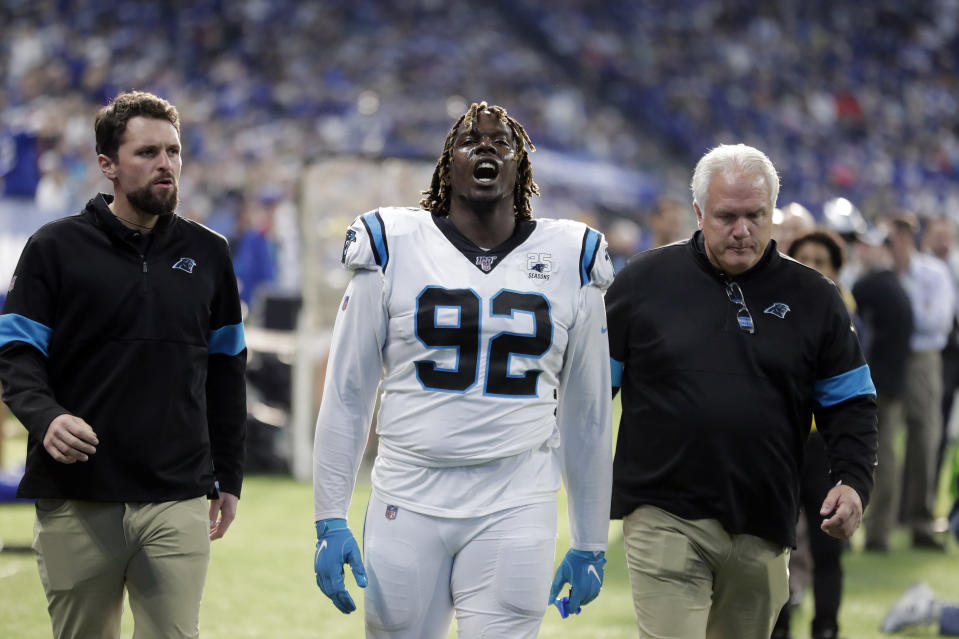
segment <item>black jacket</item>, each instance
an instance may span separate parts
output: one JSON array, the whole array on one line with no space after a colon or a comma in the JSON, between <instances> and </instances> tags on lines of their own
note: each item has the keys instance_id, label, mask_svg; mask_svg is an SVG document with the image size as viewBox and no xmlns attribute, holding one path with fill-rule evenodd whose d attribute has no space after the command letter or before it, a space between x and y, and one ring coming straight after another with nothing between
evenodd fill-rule
<instances>
[{"instance_id":1,"label":"black jacket","mask_svg":"<svg viewBox=\"0 0 959 639\"><path fill-rule=\"evenodd\" d=\"M884 396L899 397L904 392L906 367L911 351L910 340L913 330L913 318L912 303L897 274L888 268L865 273L853 286L852 292L855 299L858 313L863 323L863 346L877 391Z\"/></svg>"},{"instance_id":2,"label":"black jacket","mask_svg":"<svg viewBox=\"0 0 959 639\"><path fill-rule=\"evenodd\" d=\"M871 487L877 439L875 392L848 314L837 288L819 273L779 254L772 241L758 264L736 278L755 326L755 334L744 332L737 321L738 306L727 297L725 276L712 266L704 252L700 231L691 240L640 253L618 274L606 297L614 386L622 386L622 414L614 462L612 517L619 518L648 503L688 519L715 518L732 534L748 533L785 545L795 545L795 526L798 510L799 471L813 413L827 443L832 477L854 487L866 504Z\"/></svg>"},{"instance_id":3,"label":"black jacket","mask_svg":"<svg viewBox=\"0 0 959 639\"><path fill-rule=\"evenodd\" d=\"M4 400L29 431L26 469L17 494L24 497L60 497L99 501L163 501L189 498L211 493L216 479L221 490L239 495L241 489L246 417L244 376L246 351L236 282L226 240L198 223L175 216L163 218L147 239L123 226L107 208L113 197L100 194L80 213L48 224L32 235L22 253L0 320L0 375ZM64 413L80 416L93 427L100 442L90 460L67 465L54 461L41 444L52 418Z\"/></svg>"}]
</instances>

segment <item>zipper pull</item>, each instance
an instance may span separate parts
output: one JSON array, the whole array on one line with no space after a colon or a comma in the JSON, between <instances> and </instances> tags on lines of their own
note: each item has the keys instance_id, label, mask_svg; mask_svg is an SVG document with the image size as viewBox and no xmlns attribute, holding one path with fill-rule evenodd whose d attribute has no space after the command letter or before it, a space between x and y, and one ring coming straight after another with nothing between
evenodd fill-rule
<instances>
[{"instance_id":1,"label":"zipper pull","mask_svg":"<svg viewBox=\"0 0 959 639\"><path fill-rule=\"evenodd\" d=\"M143 273L147 273L148 272L147 263L145 260L143 260L142 265L142 271Z\"/></svg>"}]
</instances>

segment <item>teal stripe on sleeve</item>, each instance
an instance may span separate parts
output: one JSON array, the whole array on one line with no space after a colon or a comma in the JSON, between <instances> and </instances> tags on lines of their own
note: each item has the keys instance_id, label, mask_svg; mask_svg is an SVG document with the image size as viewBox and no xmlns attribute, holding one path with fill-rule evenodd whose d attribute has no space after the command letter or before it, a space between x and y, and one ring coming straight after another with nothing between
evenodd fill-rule
<instances>
[{"instance_id":1,"label":"teal stripe on sleeve","mask_svg":"<svg viewBox=\"0 0 959 639\"><path fill-rule=\"evenodd\" d=\"M591 229L587 229L584 237L583 248L581 256L581 284L584 286L590 282L590 275L592 266L599 246L600 238L599 233Z\"/></svg>"},{"instance_id":2,"label":"teal stripe on sleeve","mask_svg":"<svg viewBox=\"0 0 959 639\"><path fill-rule=\"evenodd\" d=\"M611 357L610 359L611 375L611 385L614 387L621 387L622 379L624 368L624 363L617 360Z\"/></svg>"},{"instance_id":3,"label":"teal stripe on sleeve","mask_svg":"<svg viewBox=\"0 0 959 639\"><path fill-rule=\"evenodd\" d=\"M854 397L865 395L876 395L876 391L872 380L868 365L864 365L833 377L816 381L814 385L814 398L821 406L826 407L840 403Z\"/></svg>"},{"instance_id":4,"label":"teal stripe on sleeve","mask_svg":"<svg viewBox=\"0 0 959 639\"><path fill-rule=\"evenodd\" d=\"M210 355L217 354L236 355L246 348L244 331L242 323L227 325L210 332L208 338L208 349Z\"/></svg>"},{"instance_id":5,"label":"teal stripe on sleeve","mask_svg":"<svg viewBox=\"0 0 959 639\"><path fill-rule=\"evenodd\" d=\"M48 350L52 329L40 323L18 314L9 313L0 315L0 347L12 342L18 341L26 343L34 347L42 353L45 357L49 356Z\"/></svg>"},{"instance_id":6,"label":"teal stripe on sleeve","mask_svg":"<svg viewBox=\"0 0 959 639\"><path fill-rule=\"evenodd\" d=\"M373 212L362 216L361 220L364 224L368 232L376 263L385 271L389 259L388 246L386 242L385 233L383 222L378 212Z\"/></svg>"}]
</instances>

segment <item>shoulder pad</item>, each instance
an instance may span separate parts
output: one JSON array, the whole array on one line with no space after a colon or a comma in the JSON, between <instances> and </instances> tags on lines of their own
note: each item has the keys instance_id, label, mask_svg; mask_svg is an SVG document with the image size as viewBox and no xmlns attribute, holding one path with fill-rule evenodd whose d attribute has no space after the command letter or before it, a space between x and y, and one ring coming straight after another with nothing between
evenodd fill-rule
<instances>
[{"instance_id":1,"label":"shoulder pad","mask_svg":"<svg viewBox=\"0 0 959 639\"><path fill-rule=\"evenodd\" d=\"M586 225L583 235L582 248L580 256L580 276L582 285L593 285L605 290L612 283L615 273L612 263L608 255L607 242L602 234Z\"/></svg>"},{"instance_id":2,"label":"shoulder pad","mask_svg":"<svg viewBox=\"0 0 959 639\"><path fill-rule=\"evenodd\" d=\"M364 269L368 270L385 269L389 260L389 249L385 224L378 208L357 217L346 231L341 261L347 269L352 270Z\"/></svg>"},{"instance_id":3,"label":"shoulder pad","mask_svg":"<svg viewBox=\"0 0 959 639\"><path fill-rule=\"evenodd\" d=\"M347 230L341 261L348 270L362 269L386 271L391 258L391 249L401 245L400 239L404 236L414 234L425 225L432 225L430 214L425 210L409 207L382 207L358 216Z\"/></svg>"}]
</instances>

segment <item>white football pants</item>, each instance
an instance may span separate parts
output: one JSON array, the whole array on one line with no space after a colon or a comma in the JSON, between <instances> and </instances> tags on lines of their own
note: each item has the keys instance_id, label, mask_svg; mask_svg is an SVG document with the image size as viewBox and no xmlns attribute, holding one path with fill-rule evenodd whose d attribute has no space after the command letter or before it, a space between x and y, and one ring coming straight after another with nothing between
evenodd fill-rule
<instances>
[{"instance_id":1,"label":"white football pants","mask_svg":"<svg viewBox=\"0 0 959 639\"><path fill-rule=\"evenodd\" d=\"M454 519L424 515L400 507L396 509L373 495L369 502L364 529L364 562L370 581L364 593L366 634L368 639L446 639L454 610L460 639L512 639L535 638L545 613L553 571L558 508L554 501L513 508L476 518Z\"/></svg>"}]
</instances>

